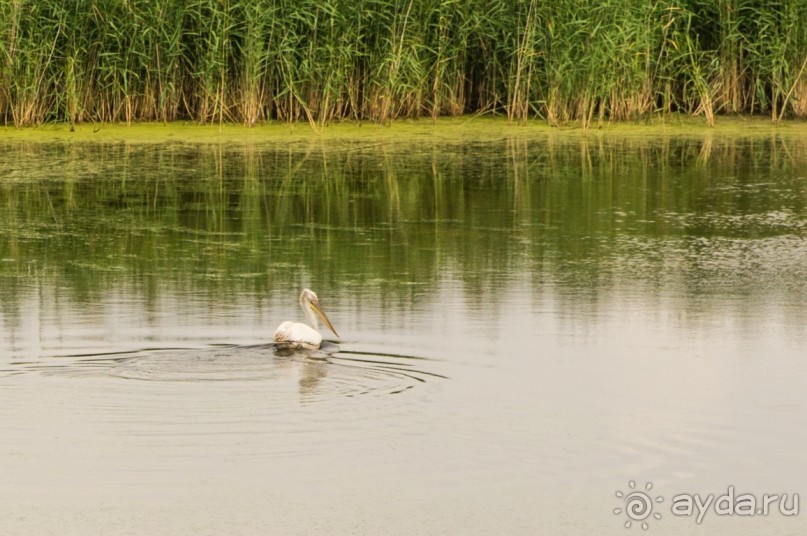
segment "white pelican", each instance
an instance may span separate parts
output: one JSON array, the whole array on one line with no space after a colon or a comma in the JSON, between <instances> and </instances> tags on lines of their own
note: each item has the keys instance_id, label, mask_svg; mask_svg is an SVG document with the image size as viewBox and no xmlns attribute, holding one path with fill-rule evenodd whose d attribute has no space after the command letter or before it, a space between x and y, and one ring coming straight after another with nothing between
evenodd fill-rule
<instances>
[{"instance_id":1,"label":"white pelican","mask_svg":"<svg viewBox=\"0 0 807 536\"><path fill-rule=\"evenodd\" d=\"M301 348L312 349L318 349L322 341L322 336L318 331L318 317L338 338L339 336L326 315L319 305L317 295L311 290L306 288L301 293L299 302L305 314L308 324L286 321L279 326L275 332L273 338L278 347L297 349Z\"/></svg>"}]
</instances>

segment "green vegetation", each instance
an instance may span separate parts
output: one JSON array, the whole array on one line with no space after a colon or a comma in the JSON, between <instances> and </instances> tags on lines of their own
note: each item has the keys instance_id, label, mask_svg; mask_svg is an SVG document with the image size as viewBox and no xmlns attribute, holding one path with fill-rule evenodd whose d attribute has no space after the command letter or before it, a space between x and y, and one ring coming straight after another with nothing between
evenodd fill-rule
<instances>
[{"instance_id":1,"label":"green vegetation","mask_svg":"<svg viewBox=\"0 0 807 536\"><path fill-rule=\"evenodd\" d=\"M521 0L189 0L0 0L0 114L4 123L19 126L56 122L115 122L192 120L201 123L241 122L249 126L270 120L308 122L316 129L335 120L367 120L384 123L395 118L497 113L517 123L538 117L555 126L577 121L584 128L608 121L639 120L674 112L703 115L711 126L716 114L769 114L775 123L783 116L807 117L807 2L801 0Z\"/></svg>"}]
</instances>

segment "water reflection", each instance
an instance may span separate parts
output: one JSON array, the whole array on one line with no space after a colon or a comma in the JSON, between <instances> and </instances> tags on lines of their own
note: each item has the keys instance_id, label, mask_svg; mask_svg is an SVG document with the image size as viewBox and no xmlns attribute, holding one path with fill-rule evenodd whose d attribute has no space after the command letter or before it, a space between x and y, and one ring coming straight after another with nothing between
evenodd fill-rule
<instances>
[{"instance_id":1,"label":"water reflection","mask_svg":"<svg viewBox=\"0 0 807 536\"><path fill-rule=\"evenodd\" d=\"M7 144L0 162L0 214L4 317L12 323L21 295L40 284L78 302L95 303L114 286L131 290L156 304L162 284L180 293L220 298L267 295L280 287L297 288L304 279L352 294L371 288L401 308L428 295L442 272L452 270L474 294L489 295L505 275L538 269L553 272L575 265L584 281L594 274L621 270L618 261L640 239L667 241L731 236L743 239L802 235L807 197L807 141L775 138L741 143L697 140L651 142L639 140L580 140L577 144L550 139L512 140L486 145L420 146L408 151L312 143L304 146L54 145Z\"/></svg>"}]
</instances>

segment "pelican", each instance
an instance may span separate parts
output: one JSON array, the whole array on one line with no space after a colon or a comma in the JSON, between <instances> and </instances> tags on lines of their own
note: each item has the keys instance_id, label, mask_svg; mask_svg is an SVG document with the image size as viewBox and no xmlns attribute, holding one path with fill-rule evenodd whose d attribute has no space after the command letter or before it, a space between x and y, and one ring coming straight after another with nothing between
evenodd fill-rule
<instances>
[{"instance_id":1,"label":"pelican","mask_svg":"<svg viewBox=\"0 0 807 536\"><path fill-rule=\"evenodd\" d=\"M320 308L317 296L314 292L306 288L300 295L299 302L305 314L308 324L289 321L283 322L274 333L273 339L279 348L304 349L319 349L323 338L318 329L318 317L338 338L339 336L323 310Z\"/></svg>"}]
</instances>

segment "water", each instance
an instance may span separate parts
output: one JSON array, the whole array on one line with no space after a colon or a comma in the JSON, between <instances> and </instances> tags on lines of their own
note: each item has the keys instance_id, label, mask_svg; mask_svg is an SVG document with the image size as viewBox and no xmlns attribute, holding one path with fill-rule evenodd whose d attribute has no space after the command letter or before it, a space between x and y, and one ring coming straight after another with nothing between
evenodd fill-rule
<instances>
[{"instance_id":1,"label":"water","mask_svg":"<svg viewBox=\"0 0 807 536\"><path fill-rule=\"evenodd\" d=\"M0 530L4 534L626 534L624 502L614 494L652 482L652 493L664 497L647 521L655 534L799 534L805 529L804 516L719 516L707 512L702 523L670 513L672 495L684 493L804 493L806 338L807 334L807 148L799 139L773 135L746 139L517 138L482 143L300 142L285 145L77 144L5 143L0 158L0 364ZM302 287L312 287L342 337L311 354L277 355L268 343L281 320L303 318L296 299Z\"/></svg>"}]
</instances>

